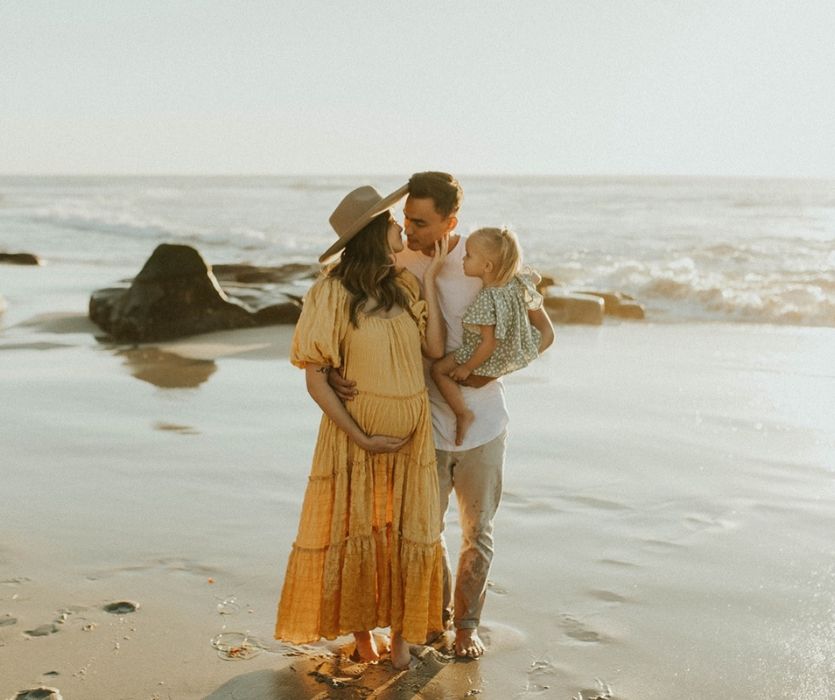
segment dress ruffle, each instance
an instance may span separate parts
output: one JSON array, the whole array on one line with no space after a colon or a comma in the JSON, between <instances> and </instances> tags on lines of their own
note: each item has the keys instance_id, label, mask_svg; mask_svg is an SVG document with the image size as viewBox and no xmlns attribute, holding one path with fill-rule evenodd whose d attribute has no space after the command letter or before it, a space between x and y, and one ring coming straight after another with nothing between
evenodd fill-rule
<instances>
[{"instance_id":1,"label":"dress ruffle","mask_svg":"<svg viewBox=\"0 0 835 700\"><path fill-rule=\"evenodd\" d=\"M426 500L426 489L438 487L434 459L394 458L390 455L370 455L364 460L353 456L350 467L328 477L310 476L298 536L289 560L278 613L275 637L294 643L308 643L323 637L330 639L353 632L391 626L412 643L423 643L429 630L441 628L443 551L437 522L438 508L424 508L420 513L410 514Z\"/></svg>"}]
</instances>

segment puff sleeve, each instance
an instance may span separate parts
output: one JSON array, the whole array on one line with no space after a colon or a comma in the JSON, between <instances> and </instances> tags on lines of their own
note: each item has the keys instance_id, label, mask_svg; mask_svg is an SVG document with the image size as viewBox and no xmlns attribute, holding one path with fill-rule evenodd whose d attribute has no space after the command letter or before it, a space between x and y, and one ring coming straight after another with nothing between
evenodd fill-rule
<instances>
[{"instance_id":1,"label":"puff sleeve","mask_svg":"<svg viewBox=\"0 0 835 700\"><path fill-rule=\"evenodd\" d=\"M415 275L404 269L399 272L398 282L406 293L409 303L408 311L410 315L415 321L418 327L421 339L425 338L426 329L428 317L428 305L421 297L420 283Z\"/></svg>"},{"instance_id":2,"label":"puff sleeve","mask_svg":"<svg viewBox=\"0 0 835 700\"><path fill-rule=\"evenodd\" d=\"M507 314L500 313L496 306L502 302L501 294L493 287L484 287L478 294L475 299L466 309L462 319L463 324L477 332L477 326L495 326L495 337L501 339L505 337L506 327L505 321Z\"/></svg>"},{"instance_id":3,"label":"puff sleeve","mask_svg":"<svg viewBox=\"0 0 835 700\"><path fill-rule=\"evenodd\" d=\"M341 344L346 332L349 319L348 295L340 281L332 278L322 277L310 288L304 298L302 311L294 332L289 359L295 367L303 368L308 364L320 364L338 368L342 365Z\"/></svg>"}]
</instances>

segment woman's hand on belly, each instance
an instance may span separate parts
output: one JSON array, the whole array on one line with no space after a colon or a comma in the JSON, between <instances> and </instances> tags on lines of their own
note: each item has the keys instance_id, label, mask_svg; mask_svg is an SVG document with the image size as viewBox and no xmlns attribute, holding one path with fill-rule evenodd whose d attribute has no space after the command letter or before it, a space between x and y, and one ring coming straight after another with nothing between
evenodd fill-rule
<instances>
[{"instance_id":1,"label":"woman's hand on belly","mask_svg":"<svg viewBox=\"0 0 835 700\"><path fill-rule=\"evenodd\" d=\"M397 452L407 443L411 436L411 434L403 438L399 438L383 435L370 435L365 438L360 445L361 448L371 453L388 453Z\"/></svg>"}]
</instances>

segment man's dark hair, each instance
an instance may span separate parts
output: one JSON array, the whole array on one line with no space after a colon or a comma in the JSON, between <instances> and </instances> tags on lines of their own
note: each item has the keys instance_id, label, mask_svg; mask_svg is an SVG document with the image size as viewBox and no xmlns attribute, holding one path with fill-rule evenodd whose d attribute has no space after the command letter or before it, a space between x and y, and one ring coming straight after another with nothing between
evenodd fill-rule
<instances>
[{"instance_id":1,"label":"man's dark hair","mask_svg":"<svg viewBox=\"0 0 835 700\"><path fill-rule=\"evenodd\" d=\"M435 210L444 218L457 213L463 198L463 191L459 183L452 175L442 172L428 171L413 174L409 180L409 195L416 198L431 198L434 203Z\"/></svg>"}]
</instances>

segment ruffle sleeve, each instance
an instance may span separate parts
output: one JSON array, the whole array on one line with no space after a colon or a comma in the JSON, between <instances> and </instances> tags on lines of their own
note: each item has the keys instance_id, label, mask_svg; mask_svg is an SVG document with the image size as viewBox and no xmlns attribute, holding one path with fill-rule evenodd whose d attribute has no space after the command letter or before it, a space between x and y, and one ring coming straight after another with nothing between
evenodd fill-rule
<instances>
[{"instance_id":1,"label":"ruffle sleeve","mask_svg":"<svg viewBox=\"0 0 835 700\"><path fill-rule=\"evenodd\" d=\"M409 303L409 307L408 311L410 315L415 321L418 327L421 339L425 337L426 329L428 318L428 306L425 300L421 298L421 293L420 284L416 276L404 268L400 272L398 278L399 283L406 293Z\"/></svg>"},{"instance_id":2,"label":"ruffle sleeve","mask_svg":"<svg viewBox=\"0 0 835 700\"><path fill-rule=\"evenodd\" d=\"M310 289L304 297L301 315L296 325L291 347L290 358L293 365L303 369L307 364L320 364L337 368L341 366L341 342L345 335L349 319L349 305L348 294L339 280L322 276Z\"/></svg>"},{"instance_id":3,"label":"ruffle sleeve","mask_svg":"<svg viewBox=\"0 0 835 700\"><path fill-rule=\"evenodd\" d=\"M516 275L516 279L520 282L523 290L523 300L528 310L537 310L543 307L543 295L538 292L536 286L543 279L533 268L528 268Z\"/></svg>"}]
</instances>

